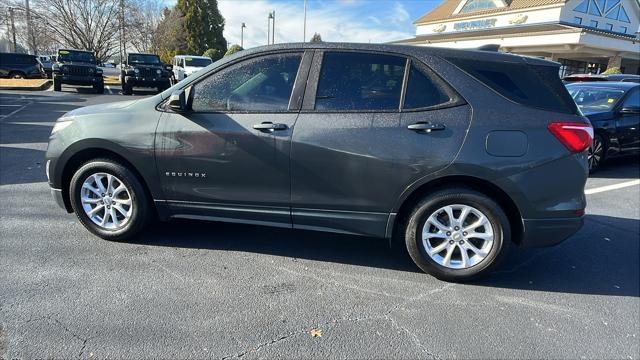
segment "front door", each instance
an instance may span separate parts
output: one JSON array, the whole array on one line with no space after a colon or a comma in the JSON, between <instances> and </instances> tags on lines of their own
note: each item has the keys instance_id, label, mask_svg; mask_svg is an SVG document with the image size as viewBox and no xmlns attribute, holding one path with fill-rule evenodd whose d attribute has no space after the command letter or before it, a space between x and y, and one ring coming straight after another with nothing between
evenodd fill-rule
<instances>
[{"instance_id":1,"label":"front door","mask_svg":"<svg viewBox=\"0 0 640 360\"><path fill-rule=\"evenodd\" d=\"M303 55L302 53L284 53L251 58L226 67L198 81L190 87L190 111L182 114L173 113L162 118L156 138L157 158L159 173L169 208L176 217L202 218L290 226L290 171L289 167L290 139L299 110L290 100Z\"/></svg>"},{"instance_id":2,"label":"front door","mask_svg":"<svg viewBox=\"0 0 640 360\"><path fill-rule=\"evenodd\" d=\"M630 151L636 151L640 150L640 114L636 113L620 113L616 123L621 152ZM619 109L630 109L634 108L636 109L640 108L640 89L637 88L630 91L625 98Z\"/></svg>"}]
</instances>

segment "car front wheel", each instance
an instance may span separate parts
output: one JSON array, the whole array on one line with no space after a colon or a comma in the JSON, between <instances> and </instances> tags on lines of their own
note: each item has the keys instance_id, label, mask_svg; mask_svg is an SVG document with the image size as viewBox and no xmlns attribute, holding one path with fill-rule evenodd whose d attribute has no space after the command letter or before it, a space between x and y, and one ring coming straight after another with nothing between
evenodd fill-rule
<instances>
[{"instance_id":1,"label":"car front wheel","mask_svg":"<svg viewBox=\"0 0 640 360\"><path fill-rule=\"evenodd\" d=\"M81 223L91 232L104 239L111 240L125 240L135 235L144 228L149 221L152 213L149 199L142 184L135 174L127 168L109 159L98 159L84 164L75 173L71 180L70 191L71 205Z\"/></svg>"},{"instance_id":2,"label":"car front wheel","mask_svg":"<svg viewBox=\"0 0 640 360\"><path fill-rule=\"evenodd\" d=\"M455 282L472 280L491 271L506 255L511 244L510 224L505 214L498 204L484 194L465 188L456 188L436 192L427 196L415 206L404 227L404 237L409 254L418 267L424 271L442 280Z\"/></svg>"}]
</instances>

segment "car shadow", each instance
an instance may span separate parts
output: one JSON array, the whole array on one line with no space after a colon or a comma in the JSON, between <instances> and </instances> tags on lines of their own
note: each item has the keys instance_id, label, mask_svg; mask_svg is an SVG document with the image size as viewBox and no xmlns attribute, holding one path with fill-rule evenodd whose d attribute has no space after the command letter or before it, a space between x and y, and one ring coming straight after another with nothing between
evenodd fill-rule
<instances>
[{"instance_id":1,"label":"car shadow","mask_svg":"<svg viewBox=\"0 0 640 360\"><path fill-rule=\"evenodd\" d=\"M640 156L630 155L632 156L627 156L610 159L603 163L599 169L588 176L591 178L630 179L636 178L640 178Z\"/></svg>"},{"instance_id":2,"label":"car shadow","mask_svg":"<svg viewBox=\"0 0 640 360\"><path fill-rule=\"evenodd\" d=\"M5 146L0 146L0 175L0 185L19 184L28 183L43 182L47 181L44 162L45 154L45 150Z\"/></svg>"},{"instance_id":3,"label":"car shadow","mask_svg":"<svg viewBox=\"0 0 640 360\"><path fill-rule=\"evenodd\" d=\"M640 233L640 220L594 215L588 215L580 232L556 247L539 249L515 249L498 270L481 280L471 283L476 286L516 289L534 291L639 297L640 275L638 237ZM327 233L235 224L211 223L181 220L157 225L137 238L132 242L144 245L204 249L215 251L239 251L387 269L411 272L420 272L406 254L390 252L388 240Z\"/></svg>"}]
</instances>

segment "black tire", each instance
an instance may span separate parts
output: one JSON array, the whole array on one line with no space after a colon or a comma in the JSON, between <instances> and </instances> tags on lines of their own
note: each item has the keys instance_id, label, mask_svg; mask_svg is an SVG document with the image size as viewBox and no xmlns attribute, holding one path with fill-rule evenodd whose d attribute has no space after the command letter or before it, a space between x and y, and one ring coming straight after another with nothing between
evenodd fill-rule
<instances>
[{"instance_id":1,"label":"black tire","mask_svg":"<svg viewBox=\"0 0 640 360\"><path fill-rule=\"evenodd\" d=\"M588 148L588 156L589 172L592 173L598 170L606 159L607 147L607 143L604 138L600 134L596 134L593 141L592 145Z\"/></svg>"},{"instance_id":2,"label":"black tire","mask_svg":"<svg viewBox=\"0 0 640 360\"><path fill-rule=\"evenodd\" d=\"M99 83L101 84L94 85L94 87L93 87L97 94L103 94L104 92L104 83Z\"/></svg>"},{"instance_id":3,"label":"black tire","mask_svg":"<svg viewBox=\"0 0 640 360\"><path fill-rule=\"evenodd\" d=\"M133 94L132 85L127 83L123 83L122 87L122 91L123 95L131 95Z\"/></svg>"},{"instance_id":4,"label":"black tire","mask_svg":"<svg viewBox=\"0 0 640 360\"><path fill-rule=\"evenodd\" d=\"M55 76L53 78L54 91L59 92L61 91L61 83L59 79Z\"/></svg>"},{"instance_id":5,"label":"black tire","mask_svg":"<svg viewBox=\"0 0 640 360\"><path fill-rule=\"evenodd\" d=\"M72 207L76 215L84 227L94 234L104 239L114 241L121 241L131 238L140 232L152 220L154 212L152 207L152 203L141 182L133 172L126 167L110 159L96 159L88 162L83 165L76 171L71 180L69 192ZM104 173L112 175L121 181L126 187L129 193L132 206L130 218L123 227L115 229L106 229L93 222L89 217L83 208L81 200L81 190L86 179L97 173Z\"/></svg>"},{"instance_id":6,"label":"black tire","mask_svg":"<svg viewBox=\"0 0 640 360\"><path fill-rule=\"evenodd\" d=\"M475 279L492 271L506 256L511 246L511 231L509 221L501 207L494 201L482 193L462 187L440 190L429 195L417 203L400 228L401 234L404 238L407 250L414 263L425 272L445 281L462 282ZM429 256L422 240L422 230L429 217L435 212L446 206L456 204L470 206L478 210L485 215L493 229L493 244L485 257L475 265L460 269L452 269L440 264ZM462 256L460 248L458 248L458 255Z\"/></svg>"},{"instance_id":7,"label":"black tire","mask_svg":"<svg viewBox=\"0 0 640 360\"><path fill-rule=\"evenodd\" d=\"M17 71L15 72L10 72L9 74L9 78L14 79L26 79L26 75L24 73Z\"/></svg>"}]
</instances>

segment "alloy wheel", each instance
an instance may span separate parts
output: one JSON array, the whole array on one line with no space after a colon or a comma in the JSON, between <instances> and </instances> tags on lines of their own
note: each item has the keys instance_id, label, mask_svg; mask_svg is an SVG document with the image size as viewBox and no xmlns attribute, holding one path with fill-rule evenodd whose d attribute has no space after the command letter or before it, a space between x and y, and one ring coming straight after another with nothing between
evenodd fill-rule
<instances>
[{"instance_id":1,"label":"alloy wheel","mask_svg":"<svg viewBox=\"0 0 640 360\"><path fill-rule=\"evenodd\" d=\"M589 147L588 152L588 159L589 169L594 169L598 168L601 162L604 152L604 145L602 141L597 137L595 137L592 146Z\"/></svg>"},{"instance_id":2,"label":"alloy wheel","mask_svg":"<svg viewBox=\"0 0 640 360\"><path fill-rule=\"evenodd\" d=\"M112 230L116 230L122 228L127 225L131 217L133 209L133 203L130 190L127 187L120 179L113 175L100 172L88 176L84 182L80 191L80 198L83 209L85 213L91 221L103 229Z\"/></svg>"},{"instance_id":3,"label":"alloy wheel","mask_svg":"<svg viewBox=\"0 0 640 360\"><path fill-rule=\"evenodd\" d=\"M427 219L422 230L422 242L427 255L434 261L440 265L452 269L466 269L476 265L484 260L490 252L494 242L494 231L488 217L479 210L469 205L455 204L442 207L431 214Z\"/></svg>"}]
</instances>

